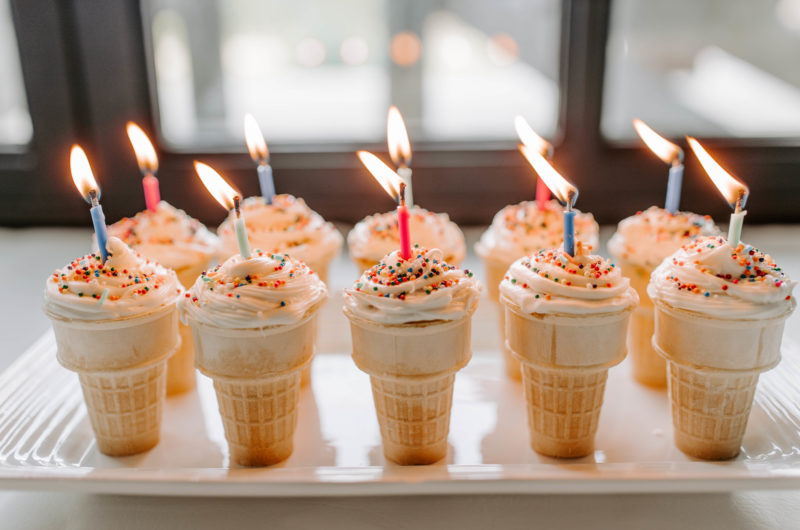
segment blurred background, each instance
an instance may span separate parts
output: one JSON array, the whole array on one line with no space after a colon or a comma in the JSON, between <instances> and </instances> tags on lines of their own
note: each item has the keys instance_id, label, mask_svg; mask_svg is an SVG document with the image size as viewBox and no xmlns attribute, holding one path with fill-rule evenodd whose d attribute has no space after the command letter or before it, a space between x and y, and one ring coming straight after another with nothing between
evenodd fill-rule
<instances>
[{"instance_id":1,"label":"blurred background","mask_svg":"<svg viewBox=\"0 0 800 530\"><path fill-rule=\"evenodd\" d=\"M258 193L256 174L243 143L242 117L248 111L256 116L269 143L278 191L299 195L329 220L352 221L392 205L354 157L355 149L366 148L385 154L386 111L392 103L403 112L412 142L415 198L424 208L447 212L460 224L484 224L503 205L533 197L536 179L517 149L512 117L523 114L537 132L555 142L555 166L580 187L579 208L593 212L601 222L614 222L652 204L663 204L668 169L637 140L630 121L636 116L685 147L684 134L697 135L721 163L751 187L748 222L800 222L800 71L800 0L336 0L152 0L130 1L72 0L0 0L0 225L87 225L87 210L72 185L68 169L68 147L80 141L92 160L109 223L144 208L139 175L124 129L125 121L136 120L149 132L160 153L162 197L208 223L217 224L224 215L199 184L190 164L195 158L209 162L247 194ZM724 219L729 210L692 156L688 156L682 207Z\"/></svg>"}]
</instances>

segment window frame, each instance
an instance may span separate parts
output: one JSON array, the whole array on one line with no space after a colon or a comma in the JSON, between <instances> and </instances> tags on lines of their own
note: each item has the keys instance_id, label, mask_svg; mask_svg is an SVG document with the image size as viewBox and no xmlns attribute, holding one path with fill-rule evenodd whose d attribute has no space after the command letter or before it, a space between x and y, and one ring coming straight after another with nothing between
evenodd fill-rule
<instances>
[{"instance_id":1,"label":"window frame","mask_svg":"<svg viewBox=\"0 0 800 530\"><path fill-rule=\"evenodd\" d=\"M0 213L1 224L85 224L87 214L78 200L66 200L62 195L70 185L64 149L76 138L84 141L105 195L103 203L110 222L145 207L138 172L124 129L126 120L135 120L151 132L160 153L162 197L211 225L219 222L224 214L198 183L191 164L196 158L209 162L247 194L258 193L254 168L243 146L237 151L180 152L167 148L158 135L148 26L139 2L74 2L58 8L44 0L13 0L25 78L34 124L34 140L41 164L33 169L7 169L7 164L29 164L30 154L15 161L0 155L0 174L18 171L31 181L11 186L12 195L26 202L40 196L42 211L18 204ZM621 145L607 141L600 132L606 53L612 0L562 0L558 130L554 164L582 190L577 207L593 213L600 223L612 223L650 205L664 203L667 168L639 144ZM536 183L532 171L511 142L452 143L414 142L415 199L430 210L445 211L459 224L487 224L500 207L533 197ZM271 150L277 190L304 197L310 206L330 220L354 222L368 214L389 209L392 204L357 161L354 151L365 147L385 156L385 144L361 145L329 145L277 146ZM800 212L787 197L800 197L800 148L795 141L752 139L703 138L704 144L731 171L741 176L751 188L748 222L799 222ZM687 156L682 208L712 215L723 223L730 211L694 158ZM52 122L43 100L43 84L50 79L42 65L62 70L56 104L58 121ZM36 27L44 5L58 30L51 33ZM66 65L55 59L60 42L69 43ZM52 186L53 179L69 185ZM685 140L676 140L686 149Z\"/></svg>"}]
</instances>

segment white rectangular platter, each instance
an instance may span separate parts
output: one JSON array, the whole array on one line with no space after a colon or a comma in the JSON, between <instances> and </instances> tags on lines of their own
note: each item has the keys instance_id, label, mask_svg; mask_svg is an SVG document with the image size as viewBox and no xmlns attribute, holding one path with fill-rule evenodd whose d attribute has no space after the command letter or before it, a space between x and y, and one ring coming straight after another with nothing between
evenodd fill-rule
<instances>
[{"instance_id":1,"label":"white rectangular platter","mask_svg":"<svg viewBox=\"0 0 800 530\"><path fill-rule=\"evenodd\" d=\"M499 352L490 346L497 342L495 309L484 299L475 319L473 360L456 378L448 458L435 465L403 468L384 460L367 376L356 369L349 356L349 329L340 312L341 292L330 300L321 317L320 351L313 364L312 386L302 392L294 455L282 465L257 469L230 467L211 380L198 375L198 389L167 401L160 445L146 454L114 459L97 452L76 376L57 365L53 335L50 331L0 376L0 487L15 489L44 489L143 495L288 496L551 493L595 493L729 491L739 489L800 488L800 351L796 345L784 341L783 361L776 369L762 376L741 455L734 461L713 463L691 460L674 448L666 393L633 383L627 362L611 370L594 455L577 460L559 460L541 457L530 449L520 385L506 378Z\"/></svg>"}]
</instances>

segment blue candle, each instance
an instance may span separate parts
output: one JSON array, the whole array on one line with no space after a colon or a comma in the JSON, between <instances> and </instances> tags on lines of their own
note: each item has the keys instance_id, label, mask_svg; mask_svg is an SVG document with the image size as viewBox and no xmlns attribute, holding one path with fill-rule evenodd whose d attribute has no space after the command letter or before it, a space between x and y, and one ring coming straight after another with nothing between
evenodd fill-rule
<instances>
[{"instance_id":1,"label":"blue candle","mask_svg":"<svg viewBox=\"0 0 800 530\"><path fill-rule=\"evenodd\" d=\"M92 190L90 193L90 198L92 206L90 212L102 261L105 262L108 257L107 244L108 238L107 227L103 210L98 200L96 191Z\"/></svg>"},{"instance_id":2,"label":"blue candle","mask_svg":"<svg viewBox=\"0 0 800 530\"><path fill-rule=\"evenodd\" d=\"M266 163L259 163L257 169L261 193L261 195L267 204L271 204L275 194L275 190L273 178L272 169L270 165Z\"/></svg>"},{"instance_id":3,"label":"blue candle","mask_svg":"<svg viewBox=\"0 0 800 530\"><path fill-rule=\"evenodd\" d=\"M679 207L682 184L682 179L684 167L680 162L676 162L670 167L665 205L665 209L674 215L678 211Z\"/></svg>"},{"instance_id":4,"label":"blue candle","mask_svg":"<svg viewBox=\"0 0 800 530\"><path fill-rule=\"evenodd\" d=\"M575 239L574 224L575 212L569 208L563 211L563 232L564 248L565 252L571 256L575 256Z\"/></svg>"}]
</instances>

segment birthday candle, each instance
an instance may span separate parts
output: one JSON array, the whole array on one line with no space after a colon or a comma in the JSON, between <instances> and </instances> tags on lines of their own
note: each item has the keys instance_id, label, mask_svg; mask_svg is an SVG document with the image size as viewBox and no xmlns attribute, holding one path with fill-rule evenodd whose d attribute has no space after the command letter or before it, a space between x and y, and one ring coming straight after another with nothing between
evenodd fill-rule
<instances>
[{"instance_id":1,"label":"birthday candle","mask_svg":"<svg viewBox=\"0 0 800 530\"><path fill-rule=\"evenodd\" d=\"M749 196L749 190L746 185L732 176L718 164L696 139L692 137L687 137L689 144L706 172L726 200L734 210L730 219L728 238L729 245L736 247L740 241L744 216L748 213L743 209Z\"/></svg>"},{"instance_id":2,"label":"birthday candle","mask_svg":"<svg viewBox=\"0 0 800 530\"><path fill-rule=\"evenodd\" d=\"M366 151L358 151L357 154L364 165L385 190L398 204L397 210L400 245L400 257L406 260L412 257L410 238L409 221L410 216L405 198L405 184L400 176L381 160L373 154Z\"/></svg>"},{"instance_id":3,"label":"birthday candle","mask_svg":"<svg viewBox=\"0 0 800 530\"><path fill-rule=\"evenodd\" d=\"M665 163L670 164L665 205L665 209L671 213L676 213L679 207L682 184L682 179L684 168L683 161L684 155L682 149L659 135L643 122L638 119L634 119L633 122L634 127L640 137L651 151Z\"/></svg>"},{"instance_id":4,"label":"birthday candle","mask_svg":"<svg viewBox=\"0 0 800 530\"><path fill-rule=\"evenodd\" d=\"M227 183L215 170L206 164L196 161L194 163L196 172L205 186L211 194L218 202L235 216L234 224L240 256L248 260L251 256L251 252L244 218L240 210L240 206L241 194Z\"/></svg>"},{"instance_id":5,"label":"birthday candle","mask_svg":"<svg viewBox=\"0 0 800 530\"><path fill-rule=\"evenodd\" d=\"M142 184L145 197L147 211L155 212L160 201L160 196L159 183L156 175L158 168L158 159L154 148L148 137L140 127L132 122L128 122L126 128L128 136L134 150L137 159L137 163L143 176Z\"/></svg>"},{"instance_id":6,"label":"birthday candle","mask_svg":"<svg viewBox=\"0 0 800 530\"><path fill-rule=\"evenodd\" d=\"M412 171L410 167L411 161L411 151L409 137L402 116L396 106L391 106L388 112L387 121L387 142L391 159L397 168L397 173L401 178L405 186L404 198L408 207L413 207L414 203L412 184Z\"/></svg>"},{"instance_id":7,"label":"birthday candle","mask_svg":"<svg viewBox=\"0 0 800 530\"><path fill-rule=\"evenodd\" d=\"M565 206L563 214L564 246L564 252L571 256L575 256L574 218L576 213L572 210L578 196L578 189L562 177L539 152L524 145L519 145L520 150L540 177L554 194L561 204Z\"/></svg>"},{"instance_id":8,"label":"birthday candle","mask_svg":"<svg viewBox=\"0 0 800 530\"><path fill-rule=\"evenodd\" d=\"M80 146L74 145L71 150L70 159L71 174L74 182L84 199L91 204L90 212L102 261L105 262L108 257L108 252L106 247L108 238L107 228L103 211L99 201L100 194L99 189L95 180L86 154Z\"/></svg>"},{"instance_id":9,"label":"birthday candle","mask_svg":"<svg viewBox=\"0 0 800 530\"><path fill-rule=\"evenodd\" d=\"M265 139L257 122L251 114L246 114L244 120L245 137L249 153L252 159L257 165L257 171L261 194L267 204L271 204L275 194L274 182L272 168L269 162L270 160L269 151Z\"/></svg>"}]
</instances>

